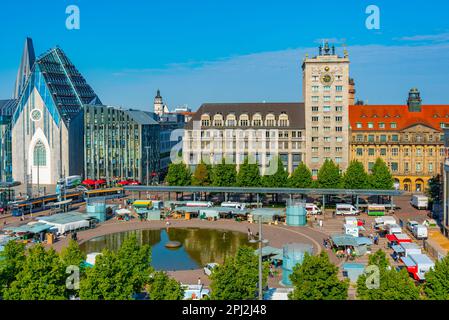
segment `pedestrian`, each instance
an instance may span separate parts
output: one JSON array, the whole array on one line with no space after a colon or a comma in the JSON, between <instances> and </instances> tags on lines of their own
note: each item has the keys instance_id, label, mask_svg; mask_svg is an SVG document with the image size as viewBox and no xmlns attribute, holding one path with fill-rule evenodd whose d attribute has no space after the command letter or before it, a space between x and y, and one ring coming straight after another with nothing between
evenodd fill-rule
<instances>
[{"instance_id":1,"label":"pedestrian","mask_svg":"<svg viewBox=\"0 0 449 320\"><path fill-rule=\"evenodd\" d=\"M201 278L199 276L198 281L198 285L201 285Z\"/></svg>"},{"instance_id":2,"label":"pedestrian","mask_svg":"<svg viewBox=\"0 0 449 320\"><path fill-rule=\"evenodd\" d=\"M323 226L323 220L319 220L319 225L321 229Z\"/></svg>"},{"instance_id":3,"label":"pedestrian","mask_svg":"<svg viewBox=\"0 0 449 320\"><path fill-rule=\"evenodd\" d=\"M336 215L335 210L334 210L332 214L332 216L334 219Z\"/></svg>"}]
</instances>

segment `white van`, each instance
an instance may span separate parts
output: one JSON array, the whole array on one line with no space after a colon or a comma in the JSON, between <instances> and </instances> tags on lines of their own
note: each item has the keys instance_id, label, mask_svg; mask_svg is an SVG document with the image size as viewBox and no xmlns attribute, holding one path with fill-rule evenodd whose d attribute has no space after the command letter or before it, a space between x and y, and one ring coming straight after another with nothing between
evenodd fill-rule
<instances>
[{"instance_id":1,"label":"white van","mask_svg":"<svg viewBox=\"0 0 449 320\"><path fill-rule=\"evenodd\" d=\"M399 225L395 224L389 224L385 226L388 232L388 234L392 235L393 234L398 234L402 233L402 229Z\"/></svg>"},{"instance_id":2,"label":"white van","mask_svg":"<svg viewBox=\"0 0 449 320\"><path fill-rule=\"evenodd\" d=\"M421 195L413 195L413 196L410 202L412 206L413 206L418 209L427 209L428 207L428 197Z\"/></svg>"},{"instance_id":3,"label":"white van","mask_svg":"<svg viewBox=\"0 0 449 320\"><path fill-rule=\"evenodd\" d=\"M428 231L426 226L422 225L415 225L413 228L413 234L416 239L427 239L428 235Z\"/></svg>"},{"instance_id":4,"label":"white van","mask_svg":"<svg viewBox=\"0 0 449 320\"><path fill-rule=\"evenodd\" d=\"M221 207L226 207L238 209L242 210L245 209L246 205L245 203L241 203L228 201L229 202L223 202L221 203Z\"/></svg>"},{"instance_id":5,"label":"white van","mask_svg":"<svg viewBox=\"0 0 449 320\"><path fill-rule=\"evenodd\" d=\"M322 214L322 212L320 208L316 205L312 203L307 203L305 207L307 212L307 214L314 215L318 215Z\"/></svg>"},{"instance_id":6,"label":"white van","mask_svg":"<svg viewBox=\"0 0 449 320\"><path fill-rule=\"evenodd\" d=\"M353 205L347 204L337 204L336 207L336 215L358 215L360 214L360 210L357 210Z\"/></svg>"}]
</instances>

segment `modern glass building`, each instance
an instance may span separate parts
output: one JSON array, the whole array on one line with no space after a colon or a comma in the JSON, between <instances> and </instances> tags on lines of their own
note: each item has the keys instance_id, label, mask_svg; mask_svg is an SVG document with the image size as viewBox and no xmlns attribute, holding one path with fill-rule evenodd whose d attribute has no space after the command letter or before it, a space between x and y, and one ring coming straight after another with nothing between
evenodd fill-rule
<instances>
[{"instance_id":1,"label":"modern glass building","mask_svg":"<svg viewBox=\"0 0 449 320\"><path fill-rule=\"evenodd\" d=\"M84 154L79 150L83 150L84 122L83 109L86 104L94 105L102 103L95 93L75 67L60 48L57 47L48 51L37 59L33 66L19 97L17 107L12 117L12 162L15 164L12 171L14 180L51 185L56 184L57 180L64 176L83 174Z\"/></svg>"},{"instance_id":2,"label":"modern glass building","mask_svg":"<svg viewBox=\"0 0 449 320\"><path fill-rule=\"evenodd\" d=\"M0 100L0 182L12 182L12 157L11 134L11 117L17 105L17 100L12 99L10 100Z\"/></svg>"},{"instance_id":3,"label":"modern glass building","mask_svg":"<svg viewBox=\"0 0 449 320\"><path fill-rule=\"evenodd\" d=\"M85 115L85 151L84 177L92 179L105 179L108 183L125 179L137 180L145 184L150 183L152 178L160 169L159 157L160 143L160 127L153 113L136 110L124 110L114 107L93 105L86 105L84 109Z\"/></svg>"}]
</instances>

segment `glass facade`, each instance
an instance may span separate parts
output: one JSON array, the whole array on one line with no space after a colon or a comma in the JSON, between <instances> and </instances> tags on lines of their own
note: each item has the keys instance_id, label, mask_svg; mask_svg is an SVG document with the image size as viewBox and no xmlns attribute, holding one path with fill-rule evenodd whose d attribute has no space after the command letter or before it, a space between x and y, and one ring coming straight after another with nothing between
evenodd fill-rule
<instances>
[{"instance_id":1,"label":"glass facade","mask_svg":"<svg viewBox=\"0 0 449 320\"><path fill-rule=\"evenodd\" d=\"M150 175L154 172L159 173L160 128L158 123L144 111L138 111L122 110L117 108L105 106L95 106L87 105L84 110L85 114L85 177L92 179L104 179L108 181L131 179L146 183L147 167Z\"/></svg>"},{"instance_id":2,"label":"glass facade","mask_svg":"<svg viewBox=\"0 0 449 320\"><path fill-rule=\"evenodd\" d=\"M11 124L12 117L11 117L17 105L17 100L1 100L0 103L0 182L12 182L12 145L11 136L12 122Z\"/></svg>"}]
</instances>

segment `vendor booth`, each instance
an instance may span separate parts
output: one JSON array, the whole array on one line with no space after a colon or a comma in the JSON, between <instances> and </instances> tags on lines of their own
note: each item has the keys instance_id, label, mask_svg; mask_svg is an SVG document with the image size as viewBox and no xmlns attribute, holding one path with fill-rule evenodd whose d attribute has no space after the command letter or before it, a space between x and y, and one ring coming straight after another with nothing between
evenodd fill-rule
<instances>
[{"instance_id":1,"label":"vendor booth","mask_svg":"<svg viewBox=\"0 0 449 320\"><path fill-rule=\"evenodd\" d=\"M360 256L365 254L369 252L369 249L373 242L370 238L364 237L356 237L349 235L343 234L345 235L332 235L331 240L333 245L336 249L345 250L349 247L353 250L353 252L356 256Z\"/></svg>"}]
</instances>

